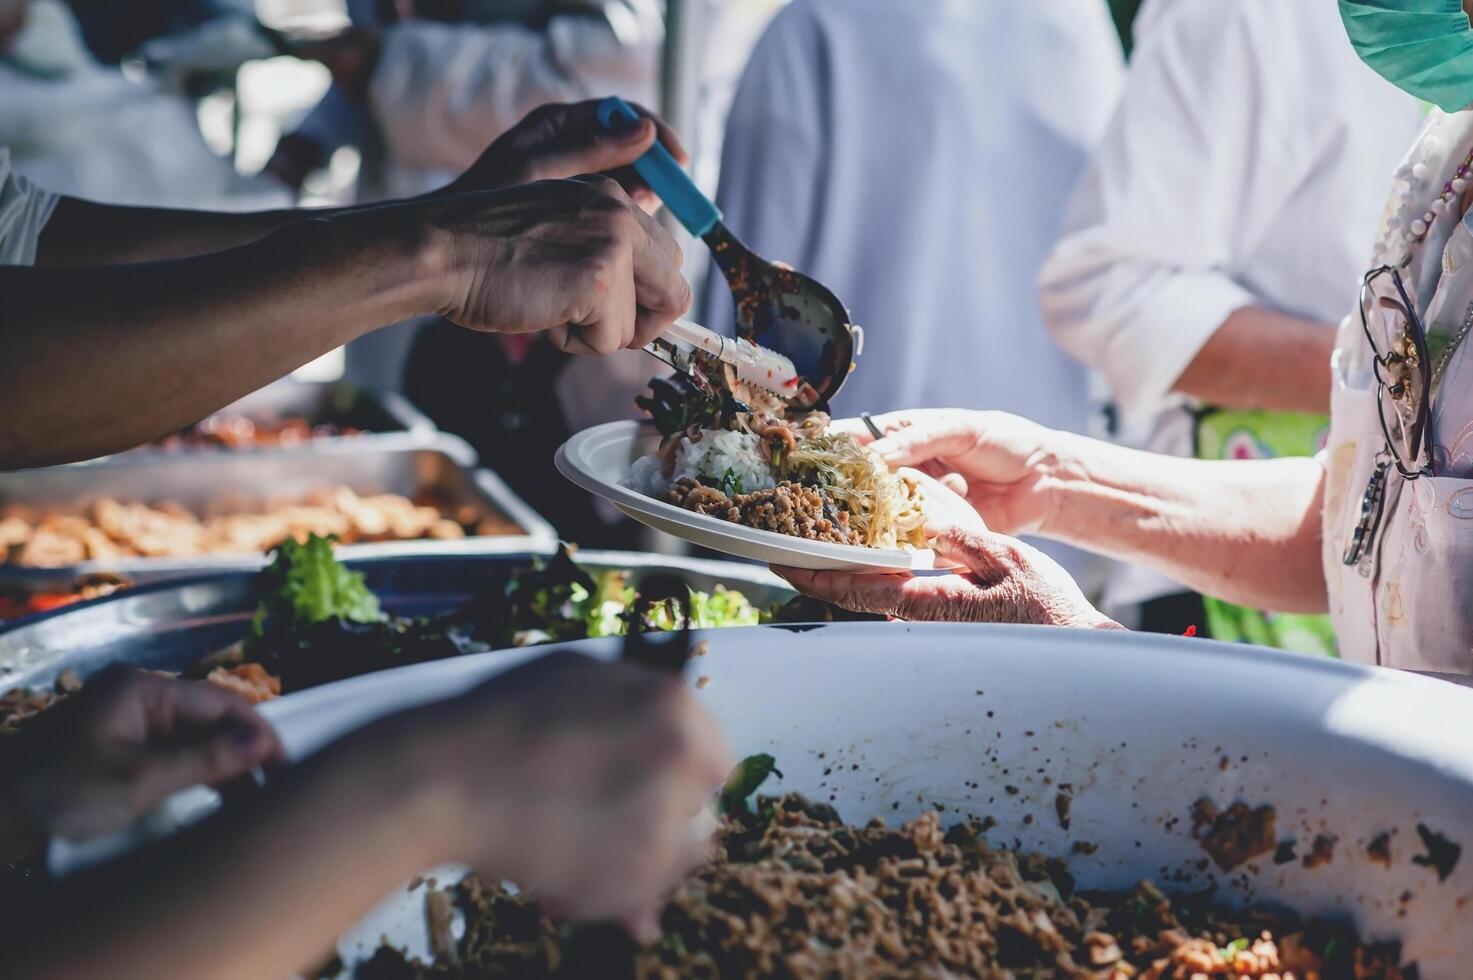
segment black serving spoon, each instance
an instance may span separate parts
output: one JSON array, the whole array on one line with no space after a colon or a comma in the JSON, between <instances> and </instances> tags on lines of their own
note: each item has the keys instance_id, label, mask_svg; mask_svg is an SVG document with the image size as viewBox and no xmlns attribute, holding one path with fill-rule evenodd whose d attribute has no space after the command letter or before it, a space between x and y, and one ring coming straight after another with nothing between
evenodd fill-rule
<instances>
[{"instance_id":1,"label":"black serving spoon","mask_svg":"<svg viewBox=\"0 0 1473 980\"><path fill-rule=\"evenodd\" d=\"M735 302L737 334L740 338L789 358L804 383L788 402L799 411L826 406L847 378L855 358L855 333L847 309L827 287L789 267L766 260L748 248L723 224L721 212L697 186L658 140L633 166L685 229L707 243L730 288ZM637 123L641 117L626 101L615 97L603 101L598 110L599 121L607 128Z\"/></svg>"}]
</instances>

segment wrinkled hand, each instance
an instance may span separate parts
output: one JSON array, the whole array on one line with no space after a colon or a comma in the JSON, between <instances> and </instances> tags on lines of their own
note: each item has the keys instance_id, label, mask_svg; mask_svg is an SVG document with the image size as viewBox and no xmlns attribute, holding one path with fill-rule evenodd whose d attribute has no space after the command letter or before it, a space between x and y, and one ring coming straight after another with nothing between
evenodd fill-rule
<instances>
[{"instance_id":1,"label":"wrinkled hand","mask_svg":"<svg viewBox=\"0 0 1473 980\"><path fill-rule=\"evenodd\" d=\"M8 746L2 781L8 836L39 838L52 836L74 841L86 840L119 830L176 791L196 785L221 785L265 763L283 760L282 748L271 726L238 696L201 682L185 681L127 668L113 668L90 680L81 692L35 719Z\"/></svg>"},{"instance_id":2,"label":"wrinkled hand","mask_svg":"<svg viewBox=\"0 0 1473 980\"><path fill-rule=\"evenodd\" d=\"M441 756L456 768L465 798L463 826L457 835L469 850L458 859L535 890L546 906L560 917L619 919L643 939L658 933L658 910L667 892L706 856L710 841L694 833L692 819L708 804L732 766L714 722L677 679L625 664L608 664L571 654L554 654L494 680L450 707Z\"/></svg>"},{"instance_id":3,"label":"wrinkled hand","mask_svg":"<svg viewBox=\"0 0 1473 980\"><path fill-rule=\"evenodd\" d=\"M499 188L541 180L567 178L601 172L616 179L630 197L649 214L658 209L660 202L630 166L659 139L682 165L690 159L675 133L660 117L636 105L641 121L615 132L606 131L596 116L601 99L573 104L552 104L539 107L495 141L465 173L445 189L445 193L461 193Z\"/></svg>"},{"instance_id":4,"label":"wrinkled hand","mask_svg":"<svg viewBox=\"0 0 1473 980\"><path fill-rule=\"evenodd\" d=\"M904 573L875 575L778 568L773 569L801 592L854 612L888 615L908 621L978 622L1047 625L1080 628L1120 628L1090 604L1066 571L1041 552L1020 541L992 532L951 528L940 533L932 545L938 556L964 565L965 573L919 578Z\"/></svg>"},{"instance_id":5,"label":"wrinkled hand","mask_svg":"<svg viewBox=\"0 0 1473 980\"><path fill-rule=\"evenodd\" d=\"M899 467L897 473L913 482L919 491L925 518L924 531L928 538L934 538L947 529L955 528L976 532L985 532L989 529L980 514L965 496L966 486L954 473L940 479L912 467Z\"/></svg>"},{"instance_id":6,"label":"wrinkled hand","mask_svg":"<svg viewBox=\"0 0 1473 980\"><path fill-rule=\"evenodd\" d=\"M1058 434L1026 419L1000 412L951 409L927 409L889 413L872 419L885 436L876 441L859 419L835 422L835 428L852 434L862 443L871 444L891 468L911 466L933 477L964 497L978 510L990 528L1012 535L1040 531L1048 517L1047 500L1041 486L1056 458L1052 445Z\"/></svg>"},{"instance_id":7,"label":"wrinkled hand","mask_svg":"<svg viewBox=\"0 0 1473 980\"><path fill-rule=\"evenodd\" d=\"M691 290L679 271L684 257L668 232L637 207L613 179L595 176L571 180L543 181L498 191L433 198L369 213L366 220L381 220L387 211L403 211L430 224L444 236L445 300L438 312L465 327L496 333L545 332L554 344L566 352L607 354L622 348L640 348L656 337L691 306Z\"/></svg>"}]
</instances>

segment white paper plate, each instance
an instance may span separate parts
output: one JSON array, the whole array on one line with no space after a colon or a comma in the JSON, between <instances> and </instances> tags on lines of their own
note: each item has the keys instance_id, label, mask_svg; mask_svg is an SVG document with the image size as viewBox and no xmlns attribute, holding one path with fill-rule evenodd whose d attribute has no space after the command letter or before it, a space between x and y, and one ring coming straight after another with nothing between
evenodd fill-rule
<instances>
[{"instance_id":1,"label":"white paper plate","mask_svg":"<svg viewBox=\"0 0 1473 980\"><path fill-rule=\"evenodd\" d=\"M678 538L723 553L771 564L817 570L872 571L922 571L954 567L938 560L931 550L892 550L810 541L774 532L749 528L686 510L645 495L625 485L634 460L655 450L660 437L650 424L624 420L597 426L575 435L558 450L555 461L560 472L579 487L606 499L632 519Z\"/></svg>"}]
</instances>

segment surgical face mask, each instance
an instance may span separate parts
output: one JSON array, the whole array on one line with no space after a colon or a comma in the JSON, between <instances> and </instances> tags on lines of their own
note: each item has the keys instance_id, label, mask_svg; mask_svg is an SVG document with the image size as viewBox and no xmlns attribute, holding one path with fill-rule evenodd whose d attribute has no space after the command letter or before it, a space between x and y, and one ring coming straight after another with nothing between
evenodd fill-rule
<instances>
[{"instance_id":1,"label":"surgical face mask","mask_svg":"<svg viewBox=\"0 0 1473 980\"><path fill-rule=\"evenodd\" d=\"M1386 80L1414 96L1452 113L1473 106L1473 28L1460 0L1339 0L1342 19L1358 56Z\"/></svg>"}]
</instances>

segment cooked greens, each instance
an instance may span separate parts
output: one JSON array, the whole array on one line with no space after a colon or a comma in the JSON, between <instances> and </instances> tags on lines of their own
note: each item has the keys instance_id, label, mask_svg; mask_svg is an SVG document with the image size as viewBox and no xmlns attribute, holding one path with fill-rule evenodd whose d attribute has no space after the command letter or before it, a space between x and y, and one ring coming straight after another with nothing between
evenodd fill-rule
<instances>
[{"instance_id":1,"label":"cooked greens","mask_svg":"<svg viewBox=\"0 0 1473 980\"><path fill-rule=\"evenodd\" d=\"M329 540L315 537L282 545L257 580L261 596L248 639L224 659L214 658L201 665L205 673L215 666L255 662L280 679L283 694L385 668L510 647L666 630L756 625L781 616L777 610L764 614L739 592L718 586L710 593L686 589L676 598L644 602L624 571L606 571L593 575L578 565L567 546L545 560L535 560L450 613L418 618L385 615L362 574L349 570L334 557Z\"/></svg>"}]
</instances>

